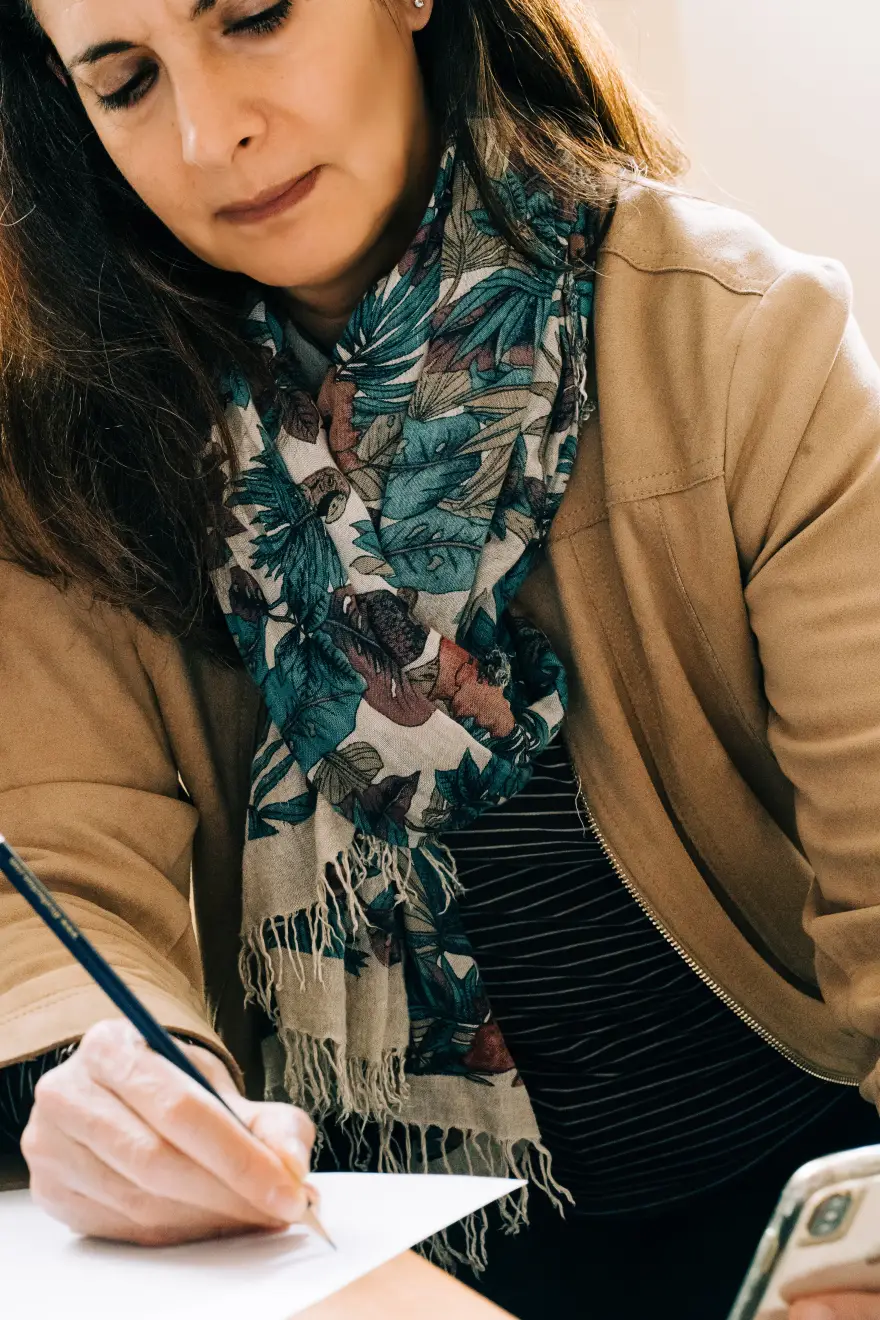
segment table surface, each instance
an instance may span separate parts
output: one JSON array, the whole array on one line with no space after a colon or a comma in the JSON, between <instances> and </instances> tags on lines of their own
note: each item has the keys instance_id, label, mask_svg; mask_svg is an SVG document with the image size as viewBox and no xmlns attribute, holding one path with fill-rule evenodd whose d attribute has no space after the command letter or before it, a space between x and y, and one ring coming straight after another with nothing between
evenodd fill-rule
<instances>
[{"instance_id":1,"label":"table surface","mask_svg":"<svg viewBox=\"0 0 880 1320\"><path fill-rule=\"evenodd\" d=\"M303 1320L388 1320L388 1316L417 1317L422 1320L510 1320L509 1315L480 1297L470 1289L412 1252L407 1252L300 1314ZM27 1169L22 1160L0 1156L0 1192L27 1187Z\"/></svg>"},{"instance_id":2,"label":"table surface","mask_svg":"<svg viewBox=\"0 0 880 1320\"><path fill-rule=\"evenodd\" d=\"M420 1320L511 1320L509 1313L498 1308L414 1253L407 1252L316 1305L299 1314L296 1320L388 1320L388 1316L398 1316L405 1320L415 1316Z\"/></svg>"}]
</instances>

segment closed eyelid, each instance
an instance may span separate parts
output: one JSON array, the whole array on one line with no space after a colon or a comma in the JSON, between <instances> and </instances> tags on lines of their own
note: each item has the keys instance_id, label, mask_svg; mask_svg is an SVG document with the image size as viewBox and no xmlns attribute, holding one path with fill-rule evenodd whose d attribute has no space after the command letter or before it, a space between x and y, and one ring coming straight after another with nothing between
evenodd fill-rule
<instances>
[{"instance_id":1,"label":"closed eyelid","mask_svg":"<svg viewBox=\"0 0 880 1320\"><path fill-rule=\"evenodd\" d=\"M94 69L90 78L84 79L81 74L79 80L94 94L100 97L125 86L141 73L147 70L154 63L146 55L125 61L120 60L102 69Z\"/></svg>"}]
</instances>

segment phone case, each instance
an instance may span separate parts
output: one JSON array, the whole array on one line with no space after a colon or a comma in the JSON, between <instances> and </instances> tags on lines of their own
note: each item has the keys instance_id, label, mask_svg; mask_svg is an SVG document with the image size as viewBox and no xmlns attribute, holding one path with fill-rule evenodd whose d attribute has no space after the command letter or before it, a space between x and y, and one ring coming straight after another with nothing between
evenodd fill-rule
<instances>
[{"instance_id":1,"label":"phone case","mask_svg":"<svg viewBox=\"0 0 880 1320\"><path fill-rule=\"evenodd\" d=\"M801 1296L841 1290L880 1291L880 1144L824 1157L800 1168L785 1188L778 1207L764 1235L729 1320L787 1320L790 1303Z\"/></svg>"}]
</instances>

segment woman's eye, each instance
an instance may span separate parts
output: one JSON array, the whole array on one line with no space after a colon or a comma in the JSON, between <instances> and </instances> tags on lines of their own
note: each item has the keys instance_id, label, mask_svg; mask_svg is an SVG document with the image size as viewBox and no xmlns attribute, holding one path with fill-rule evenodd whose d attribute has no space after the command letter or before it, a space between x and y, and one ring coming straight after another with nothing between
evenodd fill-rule
<instances>
[{"instance_id":1,"label":"woman's eye","mask_svg":"<svg viewBox=\"0 0 880 1320\"><path fill-rule=\"evenodd\" d=\"M276 30L282 26L289 16L292 9L292 0L279 0L279 2L260 12L230 25L226 30L229 34L246 33L268 33Z\"/></svg>"},{"instance_id":2,"label":"woman's eye","mask_svg":"<svg viewBox=\"0 0 880 1320\"><path fill-rule=\"evenodd\" d=\"M148 68L143 68L119 89L111 93L97 95L99 103L107 110L114 110L126 108L132 106L142 98L155 80L155 70Z\"/></svg>"},{"instance_id":3,"label":"woman's eye","mask_svg":"<svg viewBox=\"0 0 880 1320\"><path fill-rule=\"evenodd\" d=\"M226 28L226 35L270 33L280 28L289 17L293 6L293 0L279 0L274 5L255 14L232 24ZM98 100L103 108L110 111L131 107L144 97L155 81L156 73L154 68L144 67L118 90L105 94L97 94Z\"/></svg>"}]
</instances>

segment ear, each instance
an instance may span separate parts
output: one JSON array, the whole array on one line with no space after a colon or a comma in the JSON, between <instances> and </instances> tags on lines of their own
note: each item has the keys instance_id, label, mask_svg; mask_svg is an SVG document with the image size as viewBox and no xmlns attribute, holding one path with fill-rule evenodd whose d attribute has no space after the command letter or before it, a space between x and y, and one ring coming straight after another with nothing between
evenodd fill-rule
<instances>
[{"instance_id":1,"label":"ear","mask_svg":"<svg viewBox=\"0 0 880 1320\"><path fill-rule=\"evenodd\" d=\"M434 0L411 0L396 0L396 5L401 15L402 20L411 31L415 32L423 30L430 20L433 9Z\"/></svg>"}]
</instances>

